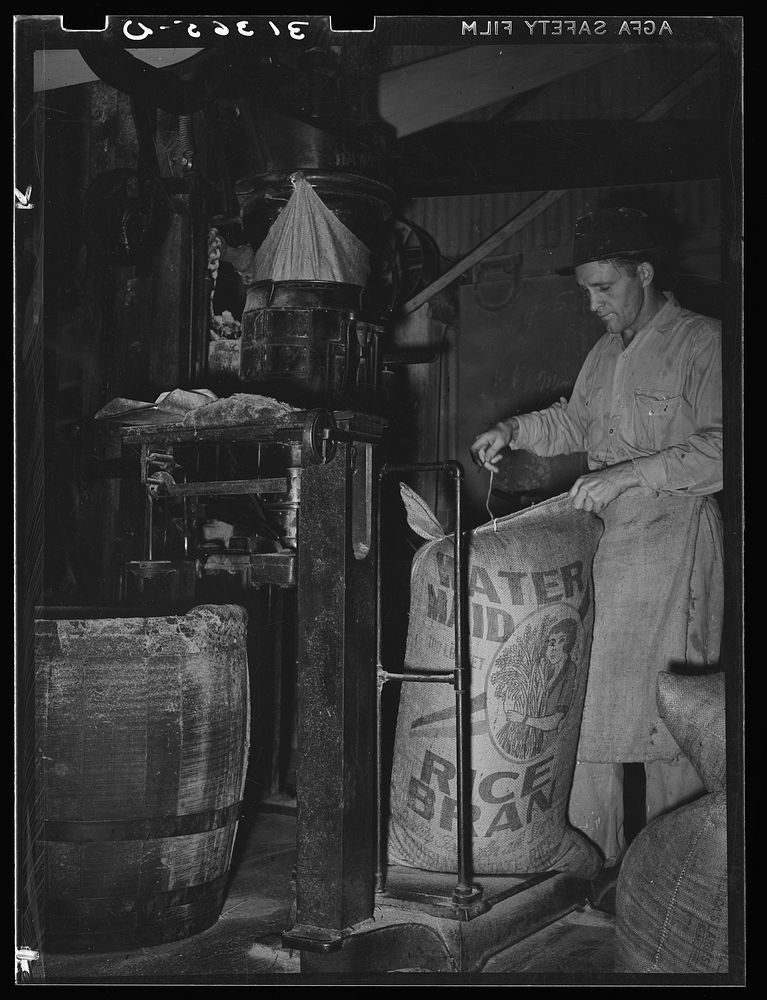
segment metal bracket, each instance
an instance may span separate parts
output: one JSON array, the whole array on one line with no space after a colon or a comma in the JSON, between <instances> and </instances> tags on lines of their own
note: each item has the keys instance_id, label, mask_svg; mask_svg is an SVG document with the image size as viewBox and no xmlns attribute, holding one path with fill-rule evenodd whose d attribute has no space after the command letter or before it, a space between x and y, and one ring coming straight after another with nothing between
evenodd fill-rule
<instances>
[{"instance_id":1,"label":"metal bracket","mask_svg":"<svg viewBox=\"0 0 767 1000\"><path fill-rule=\"evenodd\" d=\"M160 486L169 497L186 497L208 495L266 494L280 495L288 492L288 480L286 476L268 479L217 481L195 481L177 484L170 472L159 470L146 480L156 492Z\"/></svg>"},{"instance_id":2,"label":"metal bracket","mask_svg":"<svg viewBox=\"0 0 767 1000\"><path fill-rule=\"evenodd\" d=\"M345 938L350 936L351 928L340 930L304 924L297 924L282 933L283 947L325 954L337 951L342 947Z\"/></svg>"},{"instance_id":3,"label":"metal bracket","mask_svg":"<svg viewBox=\"0 0 767 1000\"><path fill-rule=\"evenodd\" d=\"M304 449L313 462L320 464L326 464L334 458L337 447L335 438L337 431L335 419L331 412L323 409L315 409L308 412L304 426L303 437Z\"/></svg>"}]
</instances>

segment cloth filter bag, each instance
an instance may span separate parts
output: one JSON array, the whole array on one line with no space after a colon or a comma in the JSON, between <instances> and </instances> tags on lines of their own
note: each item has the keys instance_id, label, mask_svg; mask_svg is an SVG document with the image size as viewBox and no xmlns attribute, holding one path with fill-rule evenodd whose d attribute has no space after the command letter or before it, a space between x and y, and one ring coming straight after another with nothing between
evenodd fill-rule
<instances>
[{"instance_id":1,"label":"cloth filter bag","mask_svg":"<svg viewBox=\"0 0 767 1000\"><path fill-rule=\"evenodd\" d=\"M290 178L295 189L256 252L251 272L253 281L289 281L302 280L335 282L366 286L370 271L368 249L325 205L300 170Z\"/></svg>"}]
</instances>

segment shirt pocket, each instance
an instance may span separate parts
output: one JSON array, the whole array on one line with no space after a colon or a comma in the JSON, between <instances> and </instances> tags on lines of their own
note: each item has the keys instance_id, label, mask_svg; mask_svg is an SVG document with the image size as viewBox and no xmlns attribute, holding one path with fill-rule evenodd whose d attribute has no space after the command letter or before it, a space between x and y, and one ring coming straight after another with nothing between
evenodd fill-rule
<instances>
[{"instance_id":1,"label":"shirt pocket","mask_svg":"<svg viewBox=\"0 0 767 1000\"><path fill-rule=\"evenodd\" d=\"M637 445L659 449L667 446L670 442L670 432L675 424L680 405L681 396L672 390L637 388L634 392L634 427Z\"/></svg>"}]
</instances>

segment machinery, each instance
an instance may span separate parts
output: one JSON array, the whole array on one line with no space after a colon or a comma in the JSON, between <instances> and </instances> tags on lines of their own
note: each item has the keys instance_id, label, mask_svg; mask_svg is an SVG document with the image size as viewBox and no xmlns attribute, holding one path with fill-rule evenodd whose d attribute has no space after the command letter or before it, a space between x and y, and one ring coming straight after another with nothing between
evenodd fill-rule
<instances>
[{"instance_id":1,"label":"machinery","mask_svg":"<svg viewBox=\"0 0 767 1000\"><path fill-rule=\"evenodd\" d=\"M522 939L585 901L589 884L557 873L472 879L466 755L468 744L465 563L460 525L463 470L457 461L404 467L380 459L385 423L379 416L348 411L296 410L237 425L126 425L119 430L124 452L137 452L144 497L145 557L125 564L125 600L160 609L194 604L198 594L249 603L248 594L265 587L294 598L296 731L296 904L293 924L283 934L283 946L300 950L302 971L344 974L417 967L434 971L477 971L493 953ZM453 478L458 530L454 534L455 589L463 610L455 618L455 670L441 674L417 674L383 662L381 553L387 548L381 513L382 483L415 471L443 471ZM450 683L455 691L458 780L458 870L454 876L410 870L386 863L386 751L392 733L383 703L384 687L404 683ZM248 497L263 525L260 536L232 536L215 548L199 542L200 501ZM239 452L239 468L250 467L249 478L231 478L219 454ZM169 538L168 524L181 522L172 559L157 541Z\"/></svg>"}]
</instances>

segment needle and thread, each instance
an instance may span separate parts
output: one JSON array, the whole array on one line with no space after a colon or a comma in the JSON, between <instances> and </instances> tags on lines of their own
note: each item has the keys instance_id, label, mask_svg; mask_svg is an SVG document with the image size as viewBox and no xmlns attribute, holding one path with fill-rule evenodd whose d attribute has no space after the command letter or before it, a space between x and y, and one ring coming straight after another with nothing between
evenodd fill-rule
<instances>
[{"instance_id":1,"label":"needle and thread","mask_svg":"<svg viewBox=\"0 0 767 1000\"><path fill-rule=\"evenodd\" d=\"M490 500L493 484L493 480L495 473L495 468L489 469L490 475L487 497L486 498L485 506L488 513L493 522L493 530L497 532L497 520L490 507Z\"/></svg>"}]
</instances>

